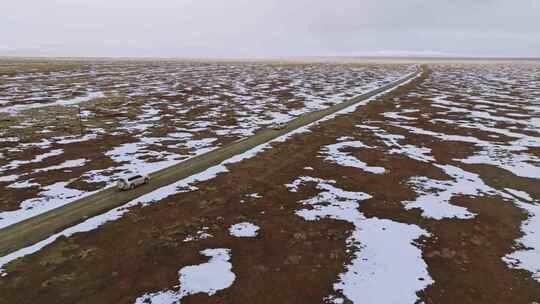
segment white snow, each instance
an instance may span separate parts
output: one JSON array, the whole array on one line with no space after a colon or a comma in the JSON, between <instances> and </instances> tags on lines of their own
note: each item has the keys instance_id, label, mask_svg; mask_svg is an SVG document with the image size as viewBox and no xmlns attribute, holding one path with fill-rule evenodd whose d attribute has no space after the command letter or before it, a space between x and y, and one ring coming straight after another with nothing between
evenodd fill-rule
<instances>
[{"instance_id":1,"label":"white snow","mask_svg":"<svg viewBox=\"0 0 540 304\"><path fill-rule=\"evenodd\" d=\"M8 175L6 176L0 176L0 182L12 182L16 180L21 176L19 175Z\"/></svg>"},{"instance_id":2,"label":"white snow","mask_svg":"<svg viewBox=\"0 0 540 304\"><path fill-rule=\"evenodd\" d=\"M412 117L404 116L397 112L387 112L383 114L384 117L396 120L416 120L417 118Z\"/></svg>"},{"instance_id":3,"label":"white snow","mask_svg":"<svg viewBox=\"0 0 540 304\"><path fill-rule=\"evenodd\" d=\"M383 219L369 218L359 223L351 238L360 242L360 249L357 256L348 267L346 272L340 275L339 281L334 285L334 289L339 291L354 303L378 303L382 304L391 303L417 303L418 299L416 292L425 288L434 282L427 271L427 264L423 261L421 250L414 245L414 241L422 236L428 236L428 232L415 225L410 225Z\"/></svg>"},{"instance_id":4,"label":"white snow","mask_svg":"<svg viewBox=\"0 0 540 304\"><path fill-rule=\"evenodd\" d=\"M45 187L42 187L38 197L25 200L20 204L20 208L16 210L0 212L0 229L48 211L57 208L94 193L96 192L86 192L66 187L69 182L58 182ZM23 185L24 188L35 186L40 184L27 183ZM12 187L17 186L15 183L9 186Z\"/></svg>"},{"instance_id":5,"label":"white snow","mask_svg":"<svg viewBox=\"0 0 540 304\"><path fill-rule=\"evenodd\" d=\"M530 202L534 201L533 200L533 198L526 192L508 188L505 188L506 191L520 199Z\"/></svg>"},{"instance_id":6,"label":"white snow","mask_svg":"<svg viewBox=\"0 0 540 304\"><path fill-rule=\"evenodd\" d=\"M345 148L371 148L358 141L347 141L329 145L324 147L322 154L326 156L325 160L335 163L342 166L358 168L366 172L377 174L381 174L385 173L385 168L376 166L370 166L353 156L348 153L340 151Z\"/></svg>"},{"instance_id":7,"label":"white snow","mask_svg":"<svg viewBox=\"0 0 540 304\"><path fill-rule=\"evenodd\" d=\"M337 182L334 180L326 180L318 178L314 178L309 176L300 176L290 184L285 184L286 188L287 187L290 192L297 192L299 188L301 185L309 182L318 183L318 187L322 187L322 185L329 184L334 184Z\"/></svg>"},{"instance_id":8,"label":"white snow","mask_svg":"<svg viewBox=\"0 0 540 304\"><path fill-rule=\"evenodd\" d=\"M50 103L40 103L22 104L4 107L0 107L0 112L15 114L21 111L38 108L53 106L69 106L92 100L92 99L101 98L105 96L102 92L90 92L85 96L75 97L71 99L60 100Z\"/></svg>"},{"instance_id":9,"label":"white snow","mask_svg":"<svg viewBox=\"0 0 540 304\"><path fill-rule=\"evenodd\" d=\"M209 227L203 227L203 228L199 230L193 235L188 236L182 241L185 242L189 242L194 241L201 240L213 237L213 235L209 233L208 234Z\"/></svg>"},{"instance_id":10,"label":"white snow","mask_svg":"<svg viewBox=\"0 0 540 304\"><path fill-rule=\"evenodd\" d=\"M354 252L351 264L347 265L344 273L340 274L337 281L333 286L336 295L329 295L327 299L334 303L343 303L345 298L354 303L415 303L418 299L416 292L425 288L433 282L427 271L427 264L423 261L421 250L414 245L414 240L430 234L416 226L375 218L366 218L358 209L360 202L371 197L367 193L345 191L332 185L334 181L326 181L315 178L303 177L290 184L289 188L297 189L298 185L306 181L313 182L318 182L317 188L324 191L312 198L302 201L308 208L299 210L295 212L304 219L312 221L327 218L346 221L352 223L355 228L347 240L347 247Z\"/></svg>"},{"instance_id":11,"label":"white snow","mask_svg":"<svg viewBox=\"0 0 540 304\"><path fill-rule=\"evenodd\" d=\"M431 149L424 147L418 147L410 144L404 145L400 144L399 140L405 139L405 136L397 134L391 134L380 128L371 126L363 125L358 125L356 126L363 129L367 129L374 133L378 138L382 140L386 147L391 148L388 152L390 154L399 154L404 155L410 158L423 162L434 162L435 160L431 153Z\"/></svg>"},{"instance_id":12,"label":"white snow","mask_svg":"<svg viewBox=\"0 0 540 304\"><path fill-rule=\"evenodd\" d=\"M525 247L525 249L520 249L504 257L503 259L510 267L522 269L529 271L534 279L540 282L540 205L537 203L521 203L517 205L528 213L529 217L526 221L522 223L521 229L524 234L517 242L518 243Z\"/></svg>"},{"instance_id":13,"label":"white snow","mask_svg":"<svg viewBox=\"0 0 540 304\"><path fill-rule=\"evenodd\" d=\"M472 143L482 148L481 152L458 161L468 164L487 164L496 166L509 171L518 176L540 179L540 167L531 164L540 161L540 159L532 155L524 153L517 152L527 150L527 147L533 147L540 146L540 138L528 136L520 136L515 134L517 133L508 134L508 132L496 132L499 133L506 133L503 135L514 137L519 136L519 139L508 144L501 144L485 141L471 136L451 135L444 134L409 126L399 125L395 125L408 130L412 133L432 136L447 141L459 141ZM490 131L501 130L493 128L488 129L484 127L484 131Z\"/></svg>"},{"instance_id":14,"label":"white snow","mask_svg":"<svg viewBox=\"0 0 540 304\"><path fill-rule=\"evenodd\" d=\"M30 179L28 180L18 181L14 183L8 185L7 188L15 188L19 189L36 187L40 187L41 185L31 181L34 179ZM1 220L1 215L0 218Z\"/></svg>"},{"instance_id":15,"label":"white snow","mask_svg":"<svg viewBox=\"0 0 540 304\"><path fill-rule=\"evenodd\" d=\"M424 162L434 162L435 158L431 154L431 149L424 147L419 147L412 145L399 145L399 148L395 148L388 151L391 154L400 154L405 155L410 158L413 159Z\"/></svg>"},{"instance_id":16,"label":"white snow","mask_svg":"<svg viewBox=\"0 0 540 304\"><path fill-rule=\"evenodd\" d=\"M142 304L146 303L157 304L168 304L181 303L181 299L187 296L200 293L205 293L210 296L221 290L228 288L232 285L236 277L232 270L232 264L229 262L230 258L230 249L216 248L218 249L206 249L200 253L211 258L208 262L197 265L183 267L179 272L179 290L166 290L153 293L148 293L136 299L135 304Z\"/></svg>"},{"instance_id":17,"label":"white snow","mask_svg":"<svg viewBox=\"0 0 540 304\"><path fill-rule=\"evenodd\" d=\"M57 144L65 144L78 143L87 141L98 138L98 135L94 133L89 133L91 134L86 134L83 136L75 136L65 137L55 138Z\"/></svg>"},{"instance_id":18,"label":"white snow","mask_svg":"<svg viewBox=\"0 0 540 304\"><path fill-rule=\"evenodd\" d=\"M498 158L495 154L489 155L485 150L479 155L474 155L460 161L467 164L488 164L496 166L509 171L516 175L521 177L532 178L540 179L540 167L526 162L533 159L532 157L527 157L523 155L516 155L514 152L514 157L510 158Z\"/></svg>"},{"instance_id":19,"label":"white snow","mask_svg":"<svg viewBox=\"0 0 540 304\"><path fill-rule=\"evenodd\" d=\"M230 235L237 237L253 237L257 236L259 228L258 226L248 222L243 222L241 223L235 224L230 227L229 230Z\"/></svg>"},{"instance_id":20,"label":"white snow","mask_svg":"<svg viewBox=\"0 0 540 304\"><path fill-rule=\"evenodd\" d=\"M262 196L258 193L253 193L246 195L251 198L258 199L258 198L262 198Z\"/></svg>"},{"instance_id":21,"label":"white snow","mask_svg":"<svg viewBox=\"0 0 540 304\"><path fill-rule=\"evenodd\" d=\"M87 162L88 161L85 159L76 159L74 160L69 160L62 163L58 165L38 169L33 172L41 172L71 168L84 166Z\"/></svg>"},{"instance_id":22,"label":"white snow","mask_svg":"<svg viewBox=\"0 0 540 304\"><path fill-rule=\"evenodd\" d=\"M491 194L495 195L499 194L496 190L486 185L480 177L476 174L465 171L457 167L450 165L435 165L444 171L447 175L451 176L454 180L446 181L436 180L425 177L416 177L411 180L411 184L415 187L419 195L414 201L408 201L404 202L406 209L412 209L417 208L421 209L424 217L437 219L450 218L468 219L472 218L476 215L470 212L464 207L452 205L450 202L452 198L459 195L478 196Z\"/></svg>"},{"instance_id":23,"label":"white snow","mask_svg":"<svg viewBox=\"0 0 540 304\"><path fill-rule=\"evenodd\" d=\"M0 172L3 171L13 170L19 168L20 166L29 164L38 163L46 159L51 157L56 156L63 154L64 150L62 149L55 149L36 156L33 159L24 161L18 160L13 161L1 167L0 168Z\"/></svg>"}]
</instances>

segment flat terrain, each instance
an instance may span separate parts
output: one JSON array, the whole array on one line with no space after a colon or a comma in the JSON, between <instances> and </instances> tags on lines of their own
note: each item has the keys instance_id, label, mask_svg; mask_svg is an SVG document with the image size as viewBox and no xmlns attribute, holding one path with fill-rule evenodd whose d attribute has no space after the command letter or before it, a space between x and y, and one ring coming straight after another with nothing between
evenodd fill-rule
<instances>
[{"instance_id":1,"label":"flat terrain","mask_svg":"<svg viewBox=\"0 0 540 304\"><path fill-rule=\"evenodd\" d=\"M7 227L0 230L0 255L4 255L33 244L46 238L60 230L80 222L89 217L95 216L116 207L127 203L150 192L154 191L201 172L226 160L298 129L309 125L347 108L369 100L368 99L396 88L421 74L420 69L415 72L407 75L396 81L325 109L304 114L290 121L279 129L271 128L265 129L252 136L190 159L155 172L149 175L152 182L131 191L120 191L115 187L109 188L63 206L35 216Z\"/></svg>"},{"instance_id":2,"label":"flat terrain","mask_svg":"<svg viewBox=\"0 0 540 304\"><path fill-rule=\"evenodd\" d=\"M288 121L306 113L327 108L342 101L393 81L410 72L413 67L409 65L352 65L306 64L288 65L255 63L237 64L162 62L69 62L0 62L0 172L0 228L69 203L108 186L118 177L134 171L150 173L247 137L275 122Z\"/></svg>"},{"instance_id":3,"label":"flat terrain","mask_svg":"<svg viewBox=\"0 0 540 304\"><path fill-rule=\"evenodd\" d=\"M540 301L540 66L530 64L429 64L427 73L420 78L355 110L325 121L209 169L193 177L149 193L122 206L66 229L39 243L1 258L0 303L275 303L532 303ZM26 163L24 168L11 174L26 176L37 169ZM401 69L406 74L407 67L388 65L387 70ZM36 153L51 153L58 146L52 146ZM16 155L5 163L13 166Z\"/></svg>"}]
</instances>

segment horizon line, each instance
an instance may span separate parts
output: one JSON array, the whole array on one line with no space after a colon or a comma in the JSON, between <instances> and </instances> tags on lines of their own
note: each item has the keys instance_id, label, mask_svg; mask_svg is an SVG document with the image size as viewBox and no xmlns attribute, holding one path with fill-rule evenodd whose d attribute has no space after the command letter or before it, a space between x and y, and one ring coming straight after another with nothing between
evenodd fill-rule
<instances>
[{"instance_id":1,"label":"horizon line","mask_svg":"<svg viewBox=\"0 0 540 304\"><path fill-rule=\"evenodd\" d=\"M168 60L173 61L294 61L342 59L349 60L398 60L421 61L457 61L461 60L468 61L540 61L540 56L536 57L528 56L442 56L433 55L429 56L407 55L317 55L295 56L202 56L198 57L194 56L59 56L37 55L28 56L24 55L0 55L0 60L8 60L12 59L27 60L43 59L54 60L127 60L141 60L145 61L149 60L166 61Z\"/></svg>"}]
</instances>

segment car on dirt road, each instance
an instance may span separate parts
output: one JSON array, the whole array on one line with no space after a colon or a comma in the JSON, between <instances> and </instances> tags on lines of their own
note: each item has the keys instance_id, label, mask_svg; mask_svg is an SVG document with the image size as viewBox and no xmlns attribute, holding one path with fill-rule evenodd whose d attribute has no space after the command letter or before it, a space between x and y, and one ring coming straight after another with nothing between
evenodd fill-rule
<instances>
[{"instance_id":1,"label":"car on dirt road","mask_svg":"<svg viewBox=\"0 0 540 304\"><path fill-rule=\"evenodd\" d=\"M283 129L287 127L287 123L283 122L278 122L280 123L276 123L271 125L271 129L278 130L279 130Z\"/></svg>"},{"instance_id":2,"label":"car on dirt road","mask_svg":"<svg viewBox=\"0 0 540 304\"><path fill-rule=\"evenodd\" d=\"M117 188L121 190L126 190L133 189L138 186L148 183L150 179L148 175L144 174L135 174L133 175L127 176L119 179L117 182Z\"/></svg>"}]
</instances>

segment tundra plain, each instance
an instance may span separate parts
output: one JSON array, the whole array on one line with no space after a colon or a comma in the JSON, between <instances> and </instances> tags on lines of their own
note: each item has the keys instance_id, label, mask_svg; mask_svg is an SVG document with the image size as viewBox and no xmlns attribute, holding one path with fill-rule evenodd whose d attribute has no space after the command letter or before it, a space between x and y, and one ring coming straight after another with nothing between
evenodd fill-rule
<instances>
[{"instance_id":1,"label":"tundra plain","mask_svg":"<svg viewBox=\"0 0 540 304\"><path fill-rule=\"evenodd\" d=\"M228 162L145 195L129 203L60 231L43 241L0 258L0 303L477 303L534 303L540 301L540 65L536 63L444 63L426 63L423 73L411 81L361 105L249 151ZM110 186L116 178L134 170L150 173L250 136L272 125L343 101L406 76L419 67L415 64L194 62L82 61L28 61L2 60L0 64L0 228L4 228Z\"/></svg>"}]
</instances>

